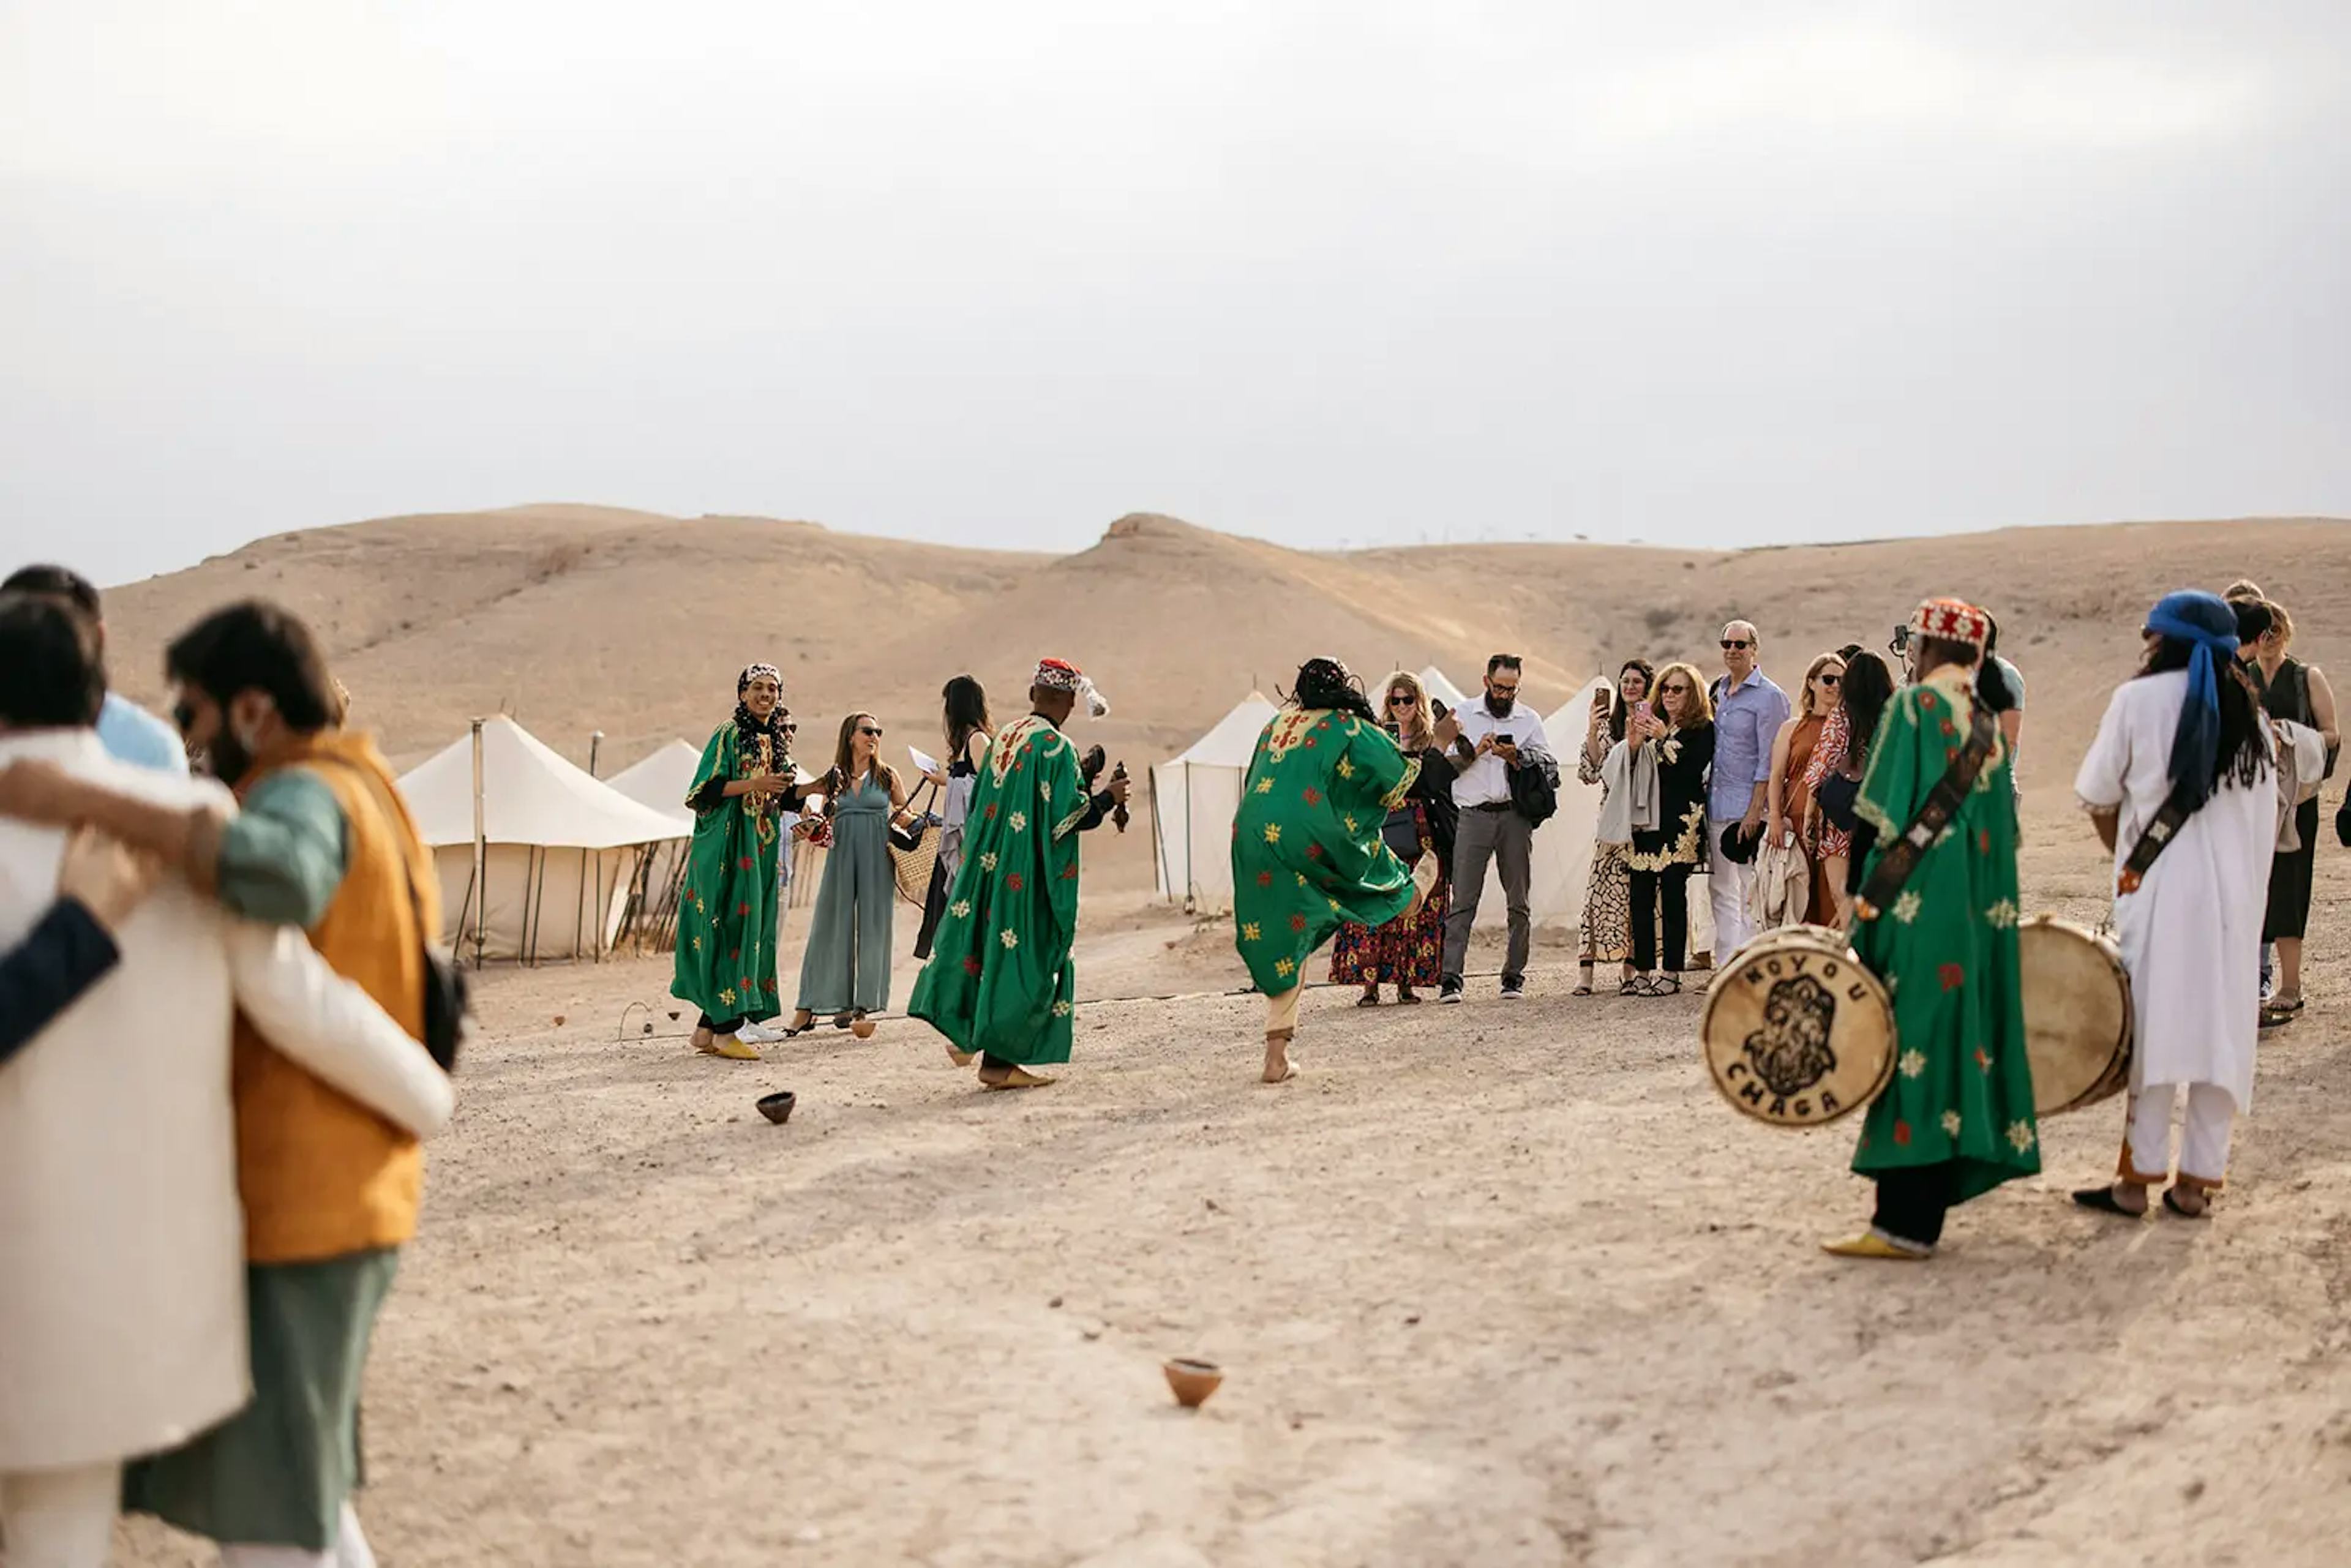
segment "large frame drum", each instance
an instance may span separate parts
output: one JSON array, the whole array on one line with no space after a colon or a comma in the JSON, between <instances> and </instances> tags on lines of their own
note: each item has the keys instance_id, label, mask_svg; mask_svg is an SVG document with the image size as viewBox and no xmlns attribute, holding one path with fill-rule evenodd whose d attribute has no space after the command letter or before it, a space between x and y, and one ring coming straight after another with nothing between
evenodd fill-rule
<instances>
[{"instance_id":1,"label":"large frame drum","mask_svg":"<svg viewBox=\"0 0 2351 1568\"><path fill-rule=\"evenodd\" d=\"M2018 929L2022 1005L2038 1117L2081 1110L2110 1098L2128 1086L2135 1035L2135 1009L2128 977L2118 946L2110 939L2077 924L2044 915L2022 921Z\"/></svg>"},{"instance_id":2,"label":"large frame drum","mask_svg":"<svg viewBox=\"0 0 2351 1568\"><path fill-rule=\"evenodd\" d=\"M1814 926L1790 926L1765 933L1742 947L1708 986L1699 1034L1710 1079L1733 1109L1774 1127L1801 1128L1826 1125L1870 1104L1889 1082L1897 1053L1892 1006L1884 986L1861 963L1839 932Z\"/></svg>"}]
</instances>

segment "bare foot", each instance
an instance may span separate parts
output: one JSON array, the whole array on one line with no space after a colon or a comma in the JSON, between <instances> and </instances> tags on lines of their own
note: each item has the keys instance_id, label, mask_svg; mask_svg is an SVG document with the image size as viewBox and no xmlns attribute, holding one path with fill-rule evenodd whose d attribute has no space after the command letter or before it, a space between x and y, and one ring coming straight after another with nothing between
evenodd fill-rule
<instances>
[{"instance_id":1,"label":"bare foot","mask_svg":"<svg viewBox=\"0 0 2351 1568\"><path fill-rule=\"evenodd\" d=\"M1296 1065L1288 1060L1288 1047L1293 1036L1292 1031L1281 1030L1269 1033L1266 1040L1262 1082L1269 1083L1281 1083L1295 1078L1298 1072Z\"/></svg>"},{"instance_id":2,"label":"bare foot","mask_svg":"<svg viewBox=\"0 0 2351 1568\"><path fill-rule=\"evenodd\" d=\"M693 1031L692 1043L695 1050L703 1053L716 1053L715 1032L710 1028L698 1026Z\"/></svg>"}]
</instances>

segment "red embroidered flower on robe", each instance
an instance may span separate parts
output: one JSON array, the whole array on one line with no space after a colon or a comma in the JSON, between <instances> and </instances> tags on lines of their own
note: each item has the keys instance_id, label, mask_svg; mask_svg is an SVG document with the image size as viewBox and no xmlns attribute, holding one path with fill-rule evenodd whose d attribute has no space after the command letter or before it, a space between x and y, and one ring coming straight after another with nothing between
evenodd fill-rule
<instances>
[{"instance_id":1,"label":"red embroidered flower on robe","mask_svg":"<svg viewBox=\"0 0 2351 1568\"><path fill-rule=\"evenodd\" d=\"M1307 927L1307 922L1303 915L1294 915L1290 917L1290 924L1293 931L1302 933Z\"/></svg>"},{"instance_id":2,"label":"red embroidered flower on robe","mask_svg":"<svg viewBox=\"0 0 2351 1568\"><path fill-rule=\"evenodd\" d=\"M1964 982L1964 967L1956 963L1948 963L1940 966L1938 974L1942 989L1947 992L1959 988Z\"/></svg>"},{"instance_id":3,"label":"red embroidered flower on robe","mask_svg":"<svg viewBox=\"0 0 2351 1568\"><path fill-rule=\"evenodd\" d=\"M1911 1141L1911 1131L1907 1122L1897 1121L1895 1125L1893 1138L1897 1146L1907 1146Z\"/></svg>"},{"instance_id":4,"label":"red embroidered flower on robe","mask_svg":"<svg viewBox=\"0 0 2351 1568\"><path fill-rule=\"evenodd\" d=\"M1309 857L1318 859L1322 855L1322 847L1319 844L1309 844L1307 852Z\"/></svg>"},{"instance_id":5,"label":"red embroidered flower on robe","mask_svg":"<svg viewBox=\"0 0 2351 1568\"><path fill-rule=\"evenodd\" d=\"M1311 787L1304 790L1303 797L1305 802L1311 806L1319 805L1322 798L1320 790Z\"/></svg>"},{"instance_id":6,"label":"red embroidered flower on robe","mask_svg":"<svg viewBox=\"0 0 2351 1568\"><path fill-rule=\"evenodd\" d=\"M966 956L961 963L967 975L977 977L982 972L982 965L979 959L975 956Z\"/></svg>"},{"instance_id":7,"label":"red embroidered flower on robe","mask_svg":"<svg viewBox=\"0 0 2351 1568\"><path fill-rule=\"evenodd\" d=\"M1008 875L1007 883L1008 890L1014 893L1019 893L1024 890L1025 881L1021 873L1014 873Z\"/></svg>"}]
</instances>

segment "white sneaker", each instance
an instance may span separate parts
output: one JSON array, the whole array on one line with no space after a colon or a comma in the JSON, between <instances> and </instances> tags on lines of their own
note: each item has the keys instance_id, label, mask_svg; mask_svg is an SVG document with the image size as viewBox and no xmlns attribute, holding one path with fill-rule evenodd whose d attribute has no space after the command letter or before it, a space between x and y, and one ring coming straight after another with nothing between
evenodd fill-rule
<instances>
[{"instance_id":1,"label":"white sneaker","mask_svg":"<svg viewBox=\"0 0 2351 1568\"><path fill-rule=\"evenodd\" d=\"M784 1041L789 1037L761 1023L747 1023L737 1031L737 1037L747 1043L757 1045L777 1044Z\"/></svg>"}]
</instances>

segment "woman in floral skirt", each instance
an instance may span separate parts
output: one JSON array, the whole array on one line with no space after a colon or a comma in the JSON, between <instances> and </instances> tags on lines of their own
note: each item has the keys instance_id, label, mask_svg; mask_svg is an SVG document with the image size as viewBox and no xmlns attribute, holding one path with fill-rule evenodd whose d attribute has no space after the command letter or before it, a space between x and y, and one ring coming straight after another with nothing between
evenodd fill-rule
<instances>
[{"instance_id":1,"label":"woman in floral skirt","mask_svg":"<svg viewBox=\"0 0 2351 1568\"><path fill-rule=\"evenodd\" d=\"M1417 761L1418 772L1403 803L1388 814L1381 837L1409 867L1425 855L1435 855L1439 869L1437 883L1419 908L1375 928L1354 923L1343 923L1334 939L1331 972L1333 984L1359 984L1364 988L1358 1006L1378 1006L1382 983L1395 985L1399 1006L1420 1003L1419 988L1436 987L1439 981L1457 815L1449 792L1454 772L1444 756L1428 695L1416 675L1399 671L1387 681L1380 721L1410 762Z\"/></svg>"}]
</instances>

